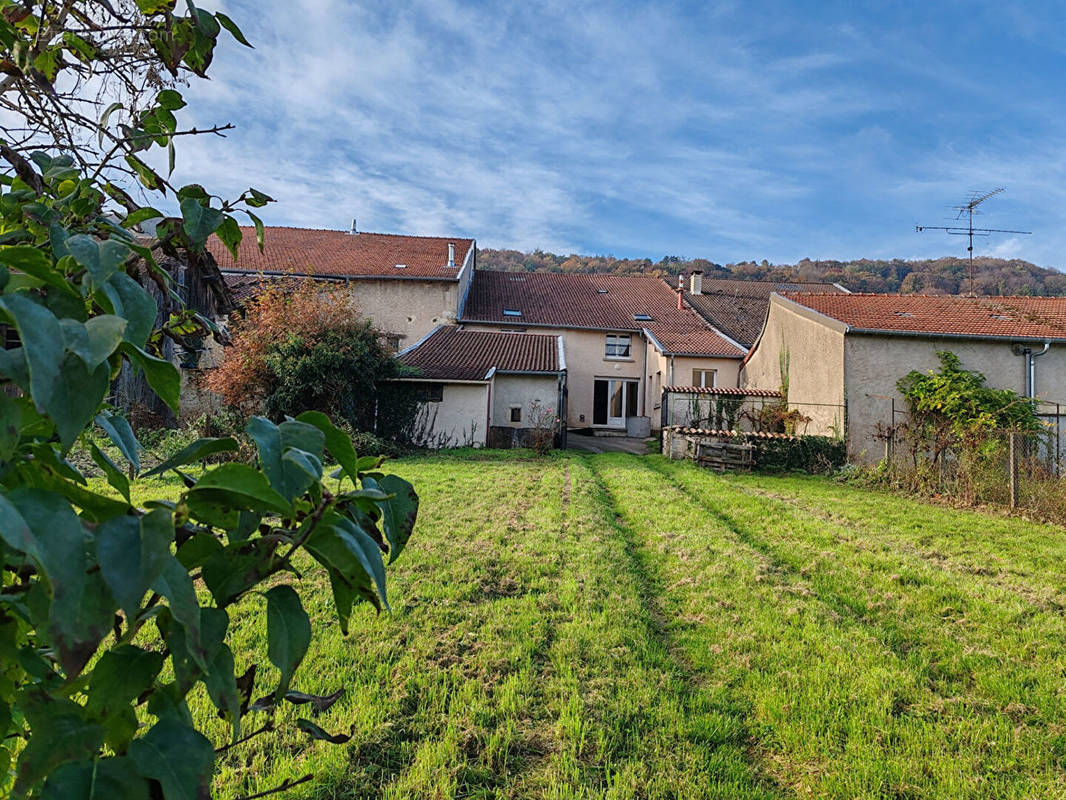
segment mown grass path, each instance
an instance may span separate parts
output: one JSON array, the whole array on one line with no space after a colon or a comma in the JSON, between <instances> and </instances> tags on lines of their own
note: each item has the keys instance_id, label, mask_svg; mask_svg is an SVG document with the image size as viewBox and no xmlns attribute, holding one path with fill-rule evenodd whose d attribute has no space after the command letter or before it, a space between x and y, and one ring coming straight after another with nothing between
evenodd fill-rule
<instances>
[{"instance_id":1,"label":"mown grass path","mask_svg":"<svg viewBox=\"0 0 1066 800\"><path fill-rule=\"evenodd\" d=\"M218 797L235 798L312 771L317 778L287 796L311 798L1043 798L1066 797L1066 531L1013 519L959 512L809 478L719 475L654 457L474 453L410 459L394 466L420 490L423 503L416 537L389 577L393 614L358 613L346 640L332 623L328 585L316 586L308 610L319 624L297 690L326 693L344 687L348 695L316 722L354 735L349 745L310 744L291 727L298 710L286 709L278 719L280 731L229 750L217 782ZM237 670L256 660L269 684L261 601L253 596L238 612ZM212 713L205 701L193 710L205 722ZM222 723L209 722L221 744Z\"/></svg>"}]
</instances>

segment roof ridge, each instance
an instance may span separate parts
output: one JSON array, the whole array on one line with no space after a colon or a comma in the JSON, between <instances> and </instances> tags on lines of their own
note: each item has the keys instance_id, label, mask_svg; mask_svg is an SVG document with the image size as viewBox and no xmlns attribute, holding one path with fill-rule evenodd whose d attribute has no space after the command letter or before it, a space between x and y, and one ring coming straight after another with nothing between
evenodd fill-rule
<instances>
[{"instance_id":1,"label":"roof ridge","mask_svg":"<svg viewBox=\"0 0 1066 800\"><path fill-rule=\"evenodd\" d=\"M350 234L350 232L342 229L334 229L310 227L277 225L267 225L264 230L285 230L311 232L323 232L347 235L367 235L411 239L436 239L458 241L468 241L473 242L477 239L472 236L456 236L421 234L388 233L369 231L359 231L355 234ZM256 230L253 225L240 225L241 230Z\"/></svg>"}]
</instances>

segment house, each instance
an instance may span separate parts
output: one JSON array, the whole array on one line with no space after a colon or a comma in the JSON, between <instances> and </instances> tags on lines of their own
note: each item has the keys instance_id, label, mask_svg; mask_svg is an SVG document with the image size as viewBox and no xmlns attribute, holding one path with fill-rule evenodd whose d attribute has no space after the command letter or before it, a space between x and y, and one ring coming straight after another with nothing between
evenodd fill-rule
<instances>
[{"instance_id":1,"label":"house","mask_svg":"<svg viewBox=\"0 0 1066 800\"><path fill-rule=\"evenodd\" d=\"M965 368L982 372L990 385L1053 403L1066 400L1066 298L1030 297L979 297L785 292L772 294L765 326L742 366L740 386L771 388L787 383L788 404L811 418L807 433L846 432L849 455L859 460L876 461L884 451L877 435L878 424L893 424L894 412L906 408L895 382L912 370L927 371L939 368L937 351L946 350L956 353Z\"/></svg>"},{"instance_id":2,"label":"house","mask_svg":"<svg viewBox=\"0 0 1066 800\"><path fill-rule=\"evenodd\" d=\"M438 327L422 340L399 354L400 360L418 374L401 380L419 388L423 398L415 439L422 444L435 447L476 446L506 447L529 444L529 437L541 431L555 433L558 427L555 420L565 414L567 395L567 364L562 336L465 330L453 325Z\"/></svg>"},{"instance_id":3,"label":"house","mask_svg":"<svg viewBox=\"0 0 1066 800\"><path fill-rule=\"evenodd\" d=\"M679 294L658 278L639 276L475 271L466 302L460 307L459 322L465 329L563 337L565 346L569 395L565 424L571 428L645 436L652 427L658 428L661 390L674 383L736 386L740 363L747 351L740 344L713 328L684 304Z\"/></svg>"},{"instance_id":4,"label":"house","mask_svg":"<svg viewBox=\"0 0 1066 800\"><path fill-rule=\"evenodd\" d=\"M290 277L343 283L351 289L353 311L371 319L376 327L383 331L394 349L403 350L442 324L453 323L475 268L476 242L471 238L414 236L357 232L354 223L350 232L273 226L266 229L263 252L259 251L254 228L242 228L243 236L236 261L215 236L207 243L233 293L238 297L252 295L262 278Z\"/></svg>"},{"instance_id":5,"label":"house","mask_svg":"<svg viewBox=\"0 0 1066 800\"><path fill-rule=\"evenodd\" d=\"M708 323L747 349L753 345L762 329L769 308L770 296L775 292L804 292L847 293L848 290L838 284L824 283L784 282L706 278L699 270L689 274L689 282L684 291L684 301Z\"/></svg>"}]
</instances>

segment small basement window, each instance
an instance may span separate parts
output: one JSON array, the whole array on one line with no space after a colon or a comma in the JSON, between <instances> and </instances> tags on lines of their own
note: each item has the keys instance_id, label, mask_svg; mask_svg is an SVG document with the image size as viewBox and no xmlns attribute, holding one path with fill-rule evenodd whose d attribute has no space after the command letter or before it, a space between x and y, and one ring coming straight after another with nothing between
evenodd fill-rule
<instances>
[{"instance_id":1,"label":"small basement window","mask_svg":"<svg viewBox=\"0 0 1066 800\"><path fill-rule=\"evenodd\" d=\"M505 316L519 317L522 316L522 311L515 309L504 308L502 313Z\"/></svg>"},{"instance_id":2,"label":"small basement window","mask_svg":"<svg viewBox=\"0 0 1066 800\"><path fill-rule=\"evenodd\" d=\"M511 406L510 409L510 421L513 423L517 423L522 421L522 410L521 406Z\"/></svg>"}]
</instances>

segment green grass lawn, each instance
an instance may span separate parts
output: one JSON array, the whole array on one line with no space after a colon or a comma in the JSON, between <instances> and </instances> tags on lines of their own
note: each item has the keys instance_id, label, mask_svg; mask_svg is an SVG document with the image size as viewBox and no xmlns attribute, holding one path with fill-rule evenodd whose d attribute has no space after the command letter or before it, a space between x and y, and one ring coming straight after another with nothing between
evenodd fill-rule
<instances>
[{"instance_id":1,"label":"green grass lawn","mask_svg":"<svg viewBox=\"0 0 1066 800\"><path fill-rule=\"evenodd\" d=\"M806 477L721 476L657 457L459 454L397 461L392 468L416 484L423 506L412 543L390 573L391 614L357 611L347 639L333 623L328 585L305 577L308 610L317 621L312 649L294 688L318 694L344 687L347 696L315 721L332 732L354 733L348 745L312 744L292 727L300 709L287 708L277 716L279 731L228 750L216 784L219 798L236 798L311 772L317 779L283 796L314 798L811 798L1066 798L1066 532L1059 528L939 507ZM262 598L253 595L235 612L237 669L259 662L264 687L276 679L266 659ZM226 732L201 697L193 709L222 744ZM175 489L160 481L147 494Z\"/></svg>"}]
</instances>

